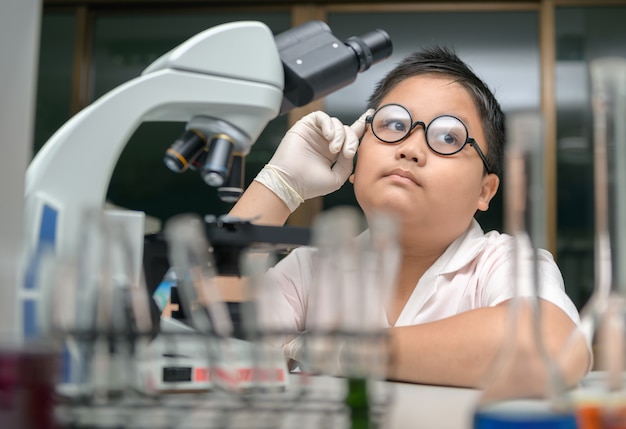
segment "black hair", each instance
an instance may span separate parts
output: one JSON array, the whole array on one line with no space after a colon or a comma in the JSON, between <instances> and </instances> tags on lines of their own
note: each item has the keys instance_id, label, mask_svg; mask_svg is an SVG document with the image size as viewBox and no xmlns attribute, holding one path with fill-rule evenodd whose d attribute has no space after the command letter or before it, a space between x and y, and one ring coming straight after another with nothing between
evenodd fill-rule
<instances>
[{"instance_id":1,"label":"black hair","mask_svg":"<svg viewBox=\"0 0 626 429\"><path fill-rule=\"evenodd\" d=\"M408 78L419 75L435 73L448 76L468 90L476 105L480 116L488 147L487 159L490 171L502 178L502 172L505 138L504 115L499 103L492 92L487 86L472 70L466 63L461 60L450 47L434 46L414 53L406 57L391 70L377 85L368 102L368 108L376 109L388 93L400 83Z\"/></svg>"}]
</instances>

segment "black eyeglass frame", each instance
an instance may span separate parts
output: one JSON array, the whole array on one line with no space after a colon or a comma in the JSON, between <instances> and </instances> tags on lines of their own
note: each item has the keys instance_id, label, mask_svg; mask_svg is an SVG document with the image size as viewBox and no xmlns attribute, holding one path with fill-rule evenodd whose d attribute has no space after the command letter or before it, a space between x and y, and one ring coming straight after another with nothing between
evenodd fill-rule
<instances>
[{"instance_id":1,"label":"black eyeglass frame","mask_svg":"<svg viewBox=\"0 0 626 429\"><path fill-rule=\"evenodd\" d=\"M467 144L475 148L485 167L487 174L493 173L486 158L475 139L469 136L469 132L464 122L456 116L448 114L440 115L432 119L427 126L423 121L414 121L410 112L405 106L395 103L388 103L378 108L372 115L368 115L365 120L365 123L370 125L372 132L377 139L385 143L393 144L398 143L407 138L419 124L424 130L426 142L430 150L440 155L445 156L453 155L462 151ZM456 119L464 127L466 135L466 140L458 149L450 153L443 153L434 149L428 140L428 129L433 122L442 117L448 117ZM404 136L397 140L391 141L380 138L376 133L373 126L373 118L380 110L389 106L396 106L401 108L407 112L411 125L409 129Z\"/></svg>"}]
</instances>

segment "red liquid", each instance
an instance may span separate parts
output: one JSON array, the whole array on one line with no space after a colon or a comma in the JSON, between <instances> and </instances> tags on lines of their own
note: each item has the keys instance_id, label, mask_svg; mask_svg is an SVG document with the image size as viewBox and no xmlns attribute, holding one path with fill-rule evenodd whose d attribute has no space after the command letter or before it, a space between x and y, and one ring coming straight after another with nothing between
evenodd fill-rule
<instances>
[{"instance_id":1,"label":"red liquid","mask_svg":"<svg viewBox=\"0 0 626 429\"><path fill-rule=\"evenodd\" d=\"M5 429L52 429L56 427L54 423L54 388L57 372L57 355L49 351L44 350L6 349L0 349L0 428Z\"/></svg>"}]
</instances>

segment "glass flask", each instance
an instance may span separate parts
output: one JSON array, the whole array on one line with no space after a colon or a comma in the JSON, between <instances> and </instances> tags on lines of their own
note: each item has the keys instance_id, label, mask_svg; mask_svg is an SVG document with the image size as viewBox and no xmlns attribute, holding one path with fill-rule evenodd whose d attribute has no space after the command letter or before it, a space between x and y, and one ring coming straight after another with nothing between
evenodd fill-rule
<instances>
[{"instance_id":1,"label":"glass flask","mask_svg":"<svg viewBox=\"0 0 626 429\"><path fill-rule=\"evenodd\" d=\"M543 203L541 163L542 122L538 113L529 111L512 112L507 121L507 145L505 149L505 227L512 238L511 242L513 259L511 266L511 279L515 286L515 295L510 303L504 341L500 351L487 371L483 389L479 398L473 418L473 429L514 428L545 428L576 429L576 421L567 396L565 385L557 365L548 355L542 337L541 315L538 297L541 279L538 272L536 244L542 237Z\"/></svg>"},{"instance_id":2,"label":"glass flask","mask_svg":"<svg viewBox=\"0 0 626 429\"><path fill-rule=\"evenodd\" d=\"M626 197L626 58L606 57L593 60L590 65L593 124L593 134L595 214L595 282L592 295L581 311L582 331L594 354L593 371L577 392L575 397L580 429L607 428L626 428L626 394L624 382L626 339L624 293L626 285ZM566 349L562 359L566 360L569 355Z\"/></svg>"}]
</instances>

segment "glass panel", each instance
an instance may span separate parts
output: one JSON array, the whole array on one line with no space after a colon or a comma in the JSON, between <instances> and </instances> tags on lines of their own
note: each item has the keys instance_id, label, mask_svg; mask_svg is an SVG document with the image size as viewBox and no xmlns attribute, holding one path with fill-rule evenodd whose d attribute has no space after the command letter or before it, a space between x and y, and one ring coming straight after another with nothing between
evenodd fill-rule
<instances>
[{"instance_id":1,"label":"glass panel","mask_svg":"<svg viewBox=\"0 0 626 429\"><path fill-rule=\"evenodd\" d=\"M556 8L556 32L557 56L556 69L557 129L557 165L558 189L557 255L569 293L580 308L585 303L593 289L594 275L593 259L594 251L594 216L592 115L589 88L588 65L592 59L607 56L626 56L626 30L623 25L626 15L626 7L588 7L584 8Z\"/></svg>"},{"instance_id":2,"label":"glass panel","mask_svg":"<svg viewBox=\"0 0 626 429\"><path fill-rule=\"evenodd\" d=\"M390 35L395 49L392 57L358 76L354 84L328 96L326 100L327 111L347 123L354 121L365 108L367 100L375 85L400 59L422 47L437 44L452 47L494 91L505 111L523 108L539 109L540 103L540 73L538 44L538 15L534 12L421 12L423 13L329 14L329 24L335 34L342 40L354 35L360 35L377 28L385 29ZM498 193L489 211L480 215L479 220L485 230L502 229L502 207L501 192ZM351 184L347 183L338 194L325 198L326 206L355 203Z\"/></svg>"},{"instance_id":3,"label":"glass panel","mask_svg":"<svg viewBox=\"0 0 626 429\"><path fill-rule=\"evenodd\" d=\"M73 14L67 13L47 13L42 14L40 49L37 89L35 136L34 145L34 154L63 123L69 119L71 111L72 77L73 54L75 33L75 18Z\"/></svg>"},{"instance_id":4,"label":"glass panel","mask_svg":"<svg viewBox=\"0 0 626 429\"><path fill-rule=\"evenodd\" d=\"M275 34L290 28L290 16L288 12L264 13L207 13L98 16L95 22L93 70L93 95L99 97L119 85L138 76L151 62L197 33L221 23L245 20L253 20L265 22ZM185 123L165 123L145 123L140 126L126 146L113 173L107 196L109 202L131 209L140 210L163 221L175 214L186 212L220 215L230 210L230 205L220 201L214 189L205 184L197 173L190 171L178 175L168 170L163 163L163 155L167 149L182 132ZM260 169L269 159L287 128L287 117L283 116L270 122L252 150L246 161L246 184L250 183Z\"/></svg>"}]
</instances>

